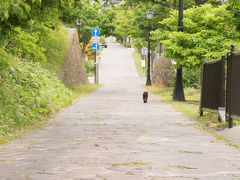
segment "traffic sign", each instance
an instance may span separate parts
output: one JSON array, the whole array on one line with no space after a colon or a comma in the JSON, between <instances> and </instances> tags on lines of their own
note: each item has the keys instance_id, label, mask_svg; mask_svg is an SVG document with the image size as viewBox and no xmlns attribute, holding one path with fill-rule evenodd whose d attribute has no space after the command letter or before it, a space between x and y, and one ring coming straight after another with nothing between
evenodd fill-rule
<instances>
[{"instance_id":1,"label":"traffic sign","mask_svg":"<svg viewBox=\"0 0 240 180\"><path fill-rule=\"evenodd\" d=\"M144 47L143 46L141 54L143 55L147 55L148 51L148 48Z\"/></svg>"},{"instance_id":2,"label":"traffic sign","mask_svg":"<svg viewBox=\"0 0 240 180\"><path fill-rule=\"evenodd\" d=\"M92 45L92 50L94 51L98 51L100 48L99 44L95 43Z\"/></svg>"},{"instance_id":3,"label":"traffic sign","mask_svg":"<svg viewBox=\"0 0 240 180\"><path fill-rule=\"evenodd\" d=\"M144 68L145 68L145 60L141 60L141 67Z\"/></svg>"},{"instance_id":4,"label":"traffic sign","mask_svg":"<svg viewBox=\"0 0 240 180\"><path fill-rule=\"evenodd\" d=\"M98 43L99 45L100 41L100 37L98 36L92 36L91 38L91 42L94 43Z\"/></svg>"},{"instance_id":5,"label":"traffic sign","mask_svg":"<svg viewBox=\"0 0 240 180\"><path fill-rule=\"evenodd\" d=\"M97 28L93 28L92 33L93 36L99 36L100 34L100 30Z\"/></svg>"}]
</instances>

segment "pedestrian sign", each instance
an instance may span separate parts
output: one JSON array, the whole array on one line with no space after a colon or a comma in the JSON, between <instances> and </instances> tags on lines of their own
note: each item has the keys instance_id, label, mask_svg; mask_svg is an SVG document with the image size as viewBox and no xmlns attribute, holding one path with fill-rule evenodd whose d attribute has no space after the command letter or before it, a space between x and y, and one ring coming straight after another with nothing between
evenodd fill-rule
<instances>
[{"instance_id":1,"label":"pedestrian sign","mask_svg":"<svg viewBox=\"0 0 240 180\"><path fill-rule=\"evenodd\" d=\"M98 51L100 48L99 44L95 43L92 45L92 50L94 51Z\"/></svg>"},{"instance_id":2,"label":"pedestrian sign","mask_svg":"<svg viewBox=\"0 0 240 180\"><path fill-rule=\"evenodd\" d=\"M97 28L93 28L92 33L93 36L99 36L100 34L100 30Z\"/></svg>"}]
</instances>

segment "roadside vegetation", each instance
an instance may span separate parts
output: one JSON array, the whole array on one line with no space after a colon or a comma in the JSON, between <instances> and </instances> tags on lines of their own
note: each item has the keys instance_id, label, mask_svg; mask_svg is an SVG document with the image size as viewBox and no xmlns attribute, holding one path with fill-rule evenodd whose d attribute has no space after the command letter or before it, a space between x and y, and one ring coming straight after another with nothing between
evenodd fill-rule
<instances>
[{"instance_id":1,"label":"roadside vegetation","mask_svg":"<svg viewBox=\"0 0 240 180\"><path fill-rule=\"evenodd\" d=\"M127 0L116 7L117 16L115 23L115 31L117 40L128 47L131 41L130 46L135 48L136 52L133 54L139 74L143 76L141 65L141 49L148 46L148 27L151 26L151 53L159 54L158 44L162 44L161 54L164 58L171 59L173 63L172 70L182 69L182 76L181 83L183 84L186 101L180 102L179 101L173 102L174 86L176 82L176 73L174 73L169 83L170 87L165 87L155 86L146 88L162 96L164 100L171 103L178 111L182 111L187 115L201 122L207 127L212 127L216 129L227 127L228 126L219 122L216 114L204 112L204 116L199 118L200 88L200 74L202 65L205 60L211 60L227 54L231 49L232 44L236 44L236 50L240 49L240 28L239 24L240 10L239 0L232 0L224 3L217 0L209 0L203 1L197 0L193 1L189 0L184 0L183 32L178 32L178 1L172 0L139 0ZM150 9L155 13L150 22L146 18L146 12ZM235 121L233 125L238 125L239 121Z\"/></svg>"},{"instance_id":2,"label":"roadside vegetation","mask_svg":"<svg viewBox=\"0 0 240 180\"><path fill-rule=\"evenodd\" d=\"M161 88L154 86L144 86L144 88L148 90L154 94L158 95L164 103L165 102L171 104L174 109L179 112L181 112L196 122L196 123L192 125L198 128L203 129L210 133L217 139L226 142L229 146L233 147L239 151L240 151L240 146L236 144L231 140L224 138L217 133L215 132L223 129L228 127L228 125L218 121L218 115L213 113L208 112L204 112L204 116L199 116L200 91L199 89L191 88L185 88L185 93L187 101L183 102L172 101L172 99L173 87L167 88ZM234 125L240 125L239 121L235 120L234 121ZM183 124L178 124L181 125Z\"/></svg>"},{"instance_id":3,"label":"roadside vegetation","mask_svg":"<svg viewBox=\"0 0 240 180\"><path fill-rule=\"evenodd\" d=\"M64 30L59 29L57 33L42 27L41 31L45 33L48 37L45 39L41 39L41 42L36 43L36 38L39 38L19 28L14 28L13 33L7 41L1 45L0 52L1 61L0 62L0 121L0 143L12 138L27 127L32 126L45 119L50 115L55 113L63 107L70 104L72 101L72 93L57 79L55 75L58 71L63 57L66 51L66 45L67 36ZM52 47L49 49L45 49L45 47ZM62 44L58 45L60 41ZM39 33L37 31L33 33Z\"/></svg>"},{"instance_id":4,"label":"roadside vegetation","mask_svg":"<svg viewBox=\"0 0 240 180\"><path fill-rule=\"evenodd\" d=\"M69 38L67 34L66 27L71 27L76 28L76 19L78 18L82 20L80 36L80 49L84 56L93 54L90 49L90 35L88 35L93 27L100 27L103 37L111 28L111 13L107 14L109 10L98 11L95 7L101 7L99 2L93 3L89 0L80 1L66 0L6 0L0 2L0 143L4 143L13 138L28 130L38 126L40 122L48 118L64 107L72 103L72 101L84 94L92 92L100 86L92 85L84 85L73 89L69 89L63 85L57 77L63 60L66 56ZM99 20L104 21L98 25Z\"/></svg>"},{"instance_id":5,"label":"roadside vegetation","mask_svg":"<svg viewBox=\"0 0 240 180\"><path fill-rule=\"evenodd\" d=\"M206 113L203 114L205 115L200 117L199 114L200 93L200 89L190 88L192 87L185 88L185 94L187 101L183 102L173 101L172 100L173 87L167 88L161 88L154 86L143 86L151 92L160 96L161 100L165 102L170 103L176 111L182 112L186 115L202 123L204 126L214 128L226 127L228 126L221 123L220 125L216 114L206 112Z\"/></svg>"},{"instance_id":6,"label":"roadside vegetation","mask_svg":"<svg viewBox=\"0 0 240 180\"><path fill-rule=\"evenodd\" d=\"M145 69L144 67L144 73L141 65L141 59L142 61L141 56L138 51L135 51L133 54L133 55L135 62L136 67L138 72L141 77L145 77L146 76Z\"/></svg>"},{"instance_id":7,"label":"roadside vegetation","mask_svg":"<svg viewBox=\"0 0 240 180\"><path fill-rule=\"evenodd\" d=\"M136 63L140 74L144 76L141 67L140 56L141 48L147 47L148 31L149 22L152 28L151 51L156 52L157 44L162 43L165 50L163 55L175 61L173 68L183 67L183 82L188 102L173 102L179 107L186 105L185 110L191 116L196 116L197 112L199 81L199 72L204 59L217 58L230 50L230 45L234 43L239 50L240 37L239 0L231 0L224 4L217 0L184 0L184 32L177 32L178 1L174 0L126 0L120 4L116 1L108 0L50 0L5 0L0 2L0 143L9 138L15 137L17 133L23 131L26 127L30 127L45 119L67 105L71 104L72 100L87 92L95 90L98 86L82 86L72 89L66 88L56 77L66 53L68 38L65 27L77 28L75 20L80 19L79 37L81 54L86 59L85 64L89 74L92 75L94 63L94 54L91 48L91 31L94 26L101 30L101 42L105 41L103 37L115 36L117 40L126 46L136 48L135 58L139 60ZM156 13L150 23L146 18L146 13L150 8ZM159 90L159 94L165 94L168 101L173 88ZM186 110L188 105L196 108L192 111ZM211 113L203 118L215 119ZM209 123L207 119L205 123L211 126L214 122ZM175 78L173 77L173 83L169 83L173 86ZM190 87L195 89L187 89Z\"/></svg>"},{"instance_id":8,"label":"roadside vegetation","mask_svg":"<svg viewBox=\"0 0 240 180\"><path fill-rule=\"evenodd\" d=\"M103 85L97 84L88 84L86 85L81 85L77 87L75 87L71 89L72 93L73 100L75 100L80 97L88 94L94 91Z\"/></svg>"}]
</instances>

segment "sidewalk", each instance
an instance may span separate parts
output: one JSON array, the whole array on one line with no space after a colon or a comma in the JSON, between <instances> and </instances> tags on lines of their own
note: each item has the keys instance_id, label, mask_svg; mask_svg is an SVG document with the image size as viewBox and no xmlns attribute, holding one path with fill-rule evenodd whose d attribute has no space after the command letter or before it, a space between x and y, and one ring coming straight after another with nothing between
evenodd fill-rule
<instances>
[{"instance_id":1,"label":"sidewalk","mask_svg":"<svg viewBox=\"0 0 240 180\"><path fill-rule=\"evenodd\" d=\"M238 126L236 126L230 129L225 129L222 131L217 131L218 134L223 137L233 141L236 145L240 146L240 125Z\"/></svg>"},{"instance_id":2,"label":"sidewalk","mask_svg":"<svg viewBox=\"0 0 240 180\"><path fill-rule=\"evenodd\" d=\"M42 128L33 131L13 141L9 144L0 146L0 179L67 180L191 180L195 179L206 180L225 180L240 179L240 152L216 139L210 134L193 126L194 122L172 109L170 105L160 101L159 97L149 94L149 103L145 104L142 101L142 94L143 90L141 86L145 82L140 79L137 73L131 52L127 49L113 42L108 42L108 48L104 50L99 72L100 84L104 85L93 93L79 99L76 103L60 112Z\"/></svg>"}]
</instances>

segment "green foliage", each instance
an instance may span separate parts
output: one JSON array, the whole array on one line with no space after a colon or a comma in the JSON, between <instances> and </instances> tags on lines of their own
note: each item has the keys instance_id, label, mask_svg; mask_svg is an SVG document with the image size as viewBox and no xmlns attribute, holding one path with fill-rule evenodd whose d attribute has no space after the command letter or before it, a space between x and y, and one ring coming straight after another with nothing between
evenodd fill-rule
<instances>
[{"instance_id":1,"label":"green foliage","mask_svg":"<svg viewBox=\"0 0 240 180\"><path fill-rule=\"evenodd\" d=\"M240 1L238 0L229 0L230 3L235 7L239 9L240 9Z\"/></svg>"},{"instance_id":2,"label":"green foliage","mask_svg":"<svg viewBox=\"0 0 240 180\"><path fill-rule=\"evenodd\" d=\"M27 28L31 28L32 24L37 22L39 23L43 23L47 26L53 28L57 27L59 24L59 16L61 16L64 9L69 7L72 3L73 0L19 0L4 0L0 2L0 35L2 34L6 35L10 29L14 27L19 26L25 29Z\"/></svg>"},{"instance_id":3,"label":"green foliage","mask_svg":"<svg viewBox=\"0 0 240 180\"><path fill-rule=\"evenodd\" d=\"M113 35L113 33L115 29L115 27L113 23L116 17L116 11L112 8L108 8L106 9L102 9L101 12L100 17L101 15L99 26L100 26L101 36L109 37L109 36Z\"/></svg>"},{"instance_id":4,"label":"green foliage","mask_svg":"<svg viewBox=\"0 0 240 180\"><path fill-rule=\"evenodd\" d=\"M116 6L117 16L116 14L115 29L114 33L118 40L119 40L123 41L125 37L128 37L134 40L134 43L135 47L139 48L146 47L147 45L148 36L149 28L149 22L151 26L152 31L159 27L158 22L162 20L168 16L170 9L166 7L150 3L143 3L139 2L134 6L130 8L126 6L127 5L123 3L117 7ZM150 22L147 20L146 13L149 9L152 9L155 13L154 17L153 18ZM153 42L151 43L152 47L152 51L153 50L156 45L157 44ZM162 13L157 13L160 12Z\"/></svg>"},{"instance_id":5,"label":"green foliage","mask_svg":"<svg viewBox=\"0 0 240 180\"><path fill-rule=\"evenodd\" d=\"M73 94L73 98L74 100L82 96L90 93L94 91L103 85L97 84L88 84L86 85L81 85L77 87L71 89Z\"/></svg>"},{"instance_id":6,"label":"green foliage","mask_svg":"<svg viewBox=\"0 0 240 180\"><path fill-rule=\"evenodd\" d=\"M183 85L185 88L187 87L196 88L194 89L199 89L200 87L200 69L194 69L188 68L184 68L182 72L182 77ZM176 78L176 74L173 74L173 78L171 82L171 86L173 86L175 82Z\"/></svg>"},{"instance_id":7,"label":"green foliage","mask_svg":"<svg viewBox=\"0 0 240 180\"><path fill-rule=\"evenodd\" d=\"M94 60L95 61L94 59L89 59L84 61L87 72L87 74L91 76L94 75L95 64Z\"/></svg>"},{"instance_id":8,"label":"green foliage","mask_svg":"<svg viewBox=\"0 0 240 180\"><path fill-rule=\"evenodd\" d=\"M71 27L76 27L76 21L78 18L81 22L80 29L80 43L82 43L82 51L85 52L85 49L88 44L90 40L92 35L91 34L92 29L95 27L99 28L101 33L100 36L108 36L112 35L112 33L115 27L112 23L114 21L115 17L115 12L112 8L102 9L99 2L98 1L84 0L76 0L75 3L70 6L70 8L66 9L61 17L62 21L66 24Z\"/></svg>"},{"instance_id":9,"label":"green foliage","mask_svg":"<svg viewBox=\"0 0 240 180\"><path fill-rule=\"evenodd\" d=\"M0 64L0 118L0 137L13 134L16 130L20 130L26 126L32 125L50 114L55 112L64 106L68 105L71 101L71 92L66 88L60 82L53 74L48 71L43 69L40 64L26 61L22 61L9 55L2 49L0 49L0 55L1 59Z\"/></svg>"},{"instance_id":10,"label":"green foliage","mask_svg":"<svg viewBox=\"0 0 240 180\"><path fill-rule=\"evenodd\" d=\"M8 0L4 0L0 2L0 18L1 16L0 22L3 22L8 20L12 18L13 17L17 18L17 20L21 20L26 19L29 14L31 8L30 7L26 2L27 1L21 0L11 0L13 1Z\"/></svg>"},{"instance_id":11,"label":"green foliage","mask_svg":"<svg viewBox=\"0 0 240 180\"><path fill-rule=\"evenodd\" d=\"M141 63L142 59L139 51L137 49L133 54L133 55L135 62L136 67L138 72L141 77L145 77L146 75L145 70L146 70L144 67L144 73L143 71L143 67L142 69Z\"/></svg>"},{"instance_id":12,"label":"green foliage","mask_svg":"<svg viewBox=\"0 0 240 180\"><path fill-rule=\"evenodd\" d=\"M66 27L61 26L60 25L58 30L53 30L43 26L41 27L45 29L41 31L38 31L38 35L36 36L40 37L41 41L40 39L39 46L40 46L45 50L44 52L47 61L44 63L43 64L44 67L50 71L54 73L58 73L60 69L63 59L66 57L68 45L69 40L67 32L65 28Z\"/></svg>"},{"instance_id":13,"label":"green foliage","mask_svg":"<svg viewBox=\"0 0 240 180\"><path fill-rule=\"evenodd\" d=\"M184 17L183 21L184 27L184 32L177 32L177 23L178 11L172 11L170 17L164 20L160 23L165 26L166 30L164 31L157 30L153 33L154 39L162 42L166 50L164 55L169 58L173 59L177 62L177 66L180 67L185 66L183 67L191 68L198 67L202 64L204 59L208 60L221 57L221 56L226 54L226 52L230 50L231 45L238 41L239 34L236 30L236 26L234 23L234 15L231 11L227 10L227 5L223 5L218 7L214 7L210 4L207 4L200 7L194 7L190 9L184 11Z\"/></svg>"},{"instance_id":14,"label":"green foliage","mask_svg":"<svg viewBox=\"0 0 240 180\"><path fill-rule=\"evenodd\" d=\"M46 68L51 71L56 73L59 71L62 61L66 55L67 51L68 37L67 33L64 27L61 26L57 29L53 30L45 26L41 23L37 23L32 26L31 31L27 30L23 30L23 29L19 27L15 27L7 37L4 44L6 47L6 51L14 56L26 61L42 62L41 64Z\"/></svg>"},{"instance_id":15,"label":"green foliage","mask_svg":"<svg viewBox=\"0 0 240 180\"><path fill-rule=\"evenodd\" d=\"M24 32L20 27L17 27L13 29L13 32L10 37L9 42L7 45L7 51L13 55L20 58L27 60L30 60L38 62L41 61L46 61L46 58L44 53L45 49L42 47L38 45L39 37L35 36L34 36L29 33Z\"/></svg>"},{"instance_id":16,"label":"green foliage","mask_svg":"<svg viewBox=\"0 0 240 180\"><path fill-rule=\"evenodd\" d=\"M191 87L197 89L201 88L200 87L200 70L191 69L185 68L183 71L182 78L183 76L183 83L184 87Z\"/></svg>"}]
</instances>

